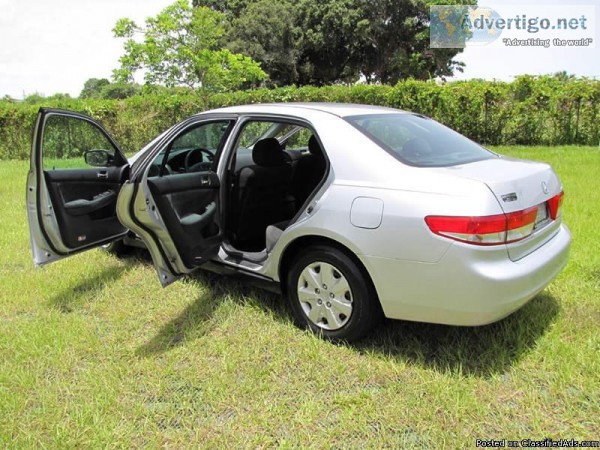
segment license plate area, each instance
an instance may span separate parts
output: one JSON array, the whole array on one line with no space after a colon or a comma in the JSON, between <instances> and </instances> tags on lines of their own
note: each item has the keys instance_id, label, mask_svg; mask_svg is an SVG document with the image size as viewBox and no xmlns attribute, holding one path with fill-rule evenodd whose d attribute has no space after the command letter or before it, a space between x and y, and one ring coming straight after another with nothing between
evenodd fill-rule
<instances>
[{"instance_id":1,"label":"license plate area","mask_svg":"<svg viewBox=\"0 0 600 450\"><path fill-rule=\"evenodd\" d=\"M549 215L547 206L546 202L538 205L537 209L537 213L535 222L534 229L538 229L543 227L544 226L548 223L549 223Z\"/></svg>"}]
</instances>

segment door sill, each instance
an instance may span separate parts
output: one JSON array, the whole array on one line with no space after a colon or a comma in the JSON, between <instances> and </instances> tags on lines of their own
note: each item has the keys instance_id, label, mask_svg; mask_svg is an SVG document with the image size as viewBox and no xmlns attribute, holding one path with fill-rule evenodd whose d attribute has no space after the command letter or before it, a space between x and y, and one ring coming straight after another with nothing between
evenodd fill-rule
<instances>
[{"instance_id":1,"label":"door sill","mask_svg":"<svg viewBox=\"0 0 600 450\"><path fill-rule=\"evenodd\" d=\"M241 251L236 249L227 242L223 242L221 246L225 253L229 256L231 260L236 260L240 262L245 261L251 262L255 264L259 264L267 260L268 254L266 249L262 251L258 252L249 252Z\"/></svg>"}]
</instances>

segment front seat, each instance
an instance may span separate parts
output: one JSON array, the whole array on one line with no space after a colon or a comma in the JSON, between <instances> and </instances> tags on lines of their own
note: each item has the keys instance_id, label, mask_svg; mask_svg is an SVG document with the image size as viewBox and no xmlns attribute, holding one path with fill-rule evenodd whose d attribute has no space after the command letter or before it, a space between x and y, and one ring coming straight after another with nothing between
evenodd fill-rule
<instances>
[{"instance_id":1,"label":"front seat","mask_svg":"<svg viewBox=\"0 0 600 450\"><path fill-rule=\"evenodd\" d=\"M293 193L296 200L297 209L301 207L317 186L324 176L326 169L326 160L322 148L313 134L308 141L308 146L309 154L304 156L298 160L294 174L293 189Z\"/></svg>"},{"instance_id":2,"label":"front seat","mask_svg":"<svg viewBox=\"0 0 600 450\"><path fill-rule=\"evenodd\" d=\"M253 165L242 168L237 177L238 185L237 220L235 224L234 239L236 243L241 246L245 244L253 250L259 250L265 247L265 231L268 225L290 219L293 213L293 201L290 201L290 194L292 170L290 158L283 150L278 140L274 138L266 138L255 143L252 153Z\"/></svg>"}]
</instances>

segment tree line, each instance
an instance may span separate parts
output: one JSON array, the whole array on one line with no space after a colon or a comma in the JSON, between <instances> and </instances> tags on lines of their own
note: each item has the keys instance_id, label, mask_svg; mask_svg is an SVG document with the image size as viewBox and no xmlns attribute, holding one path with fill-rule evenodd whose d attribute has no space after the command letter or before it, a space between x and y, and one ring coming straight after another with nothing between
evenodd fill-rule
<instances>
[{"instance_id":1,"label":"tree line","mask_svg":"<svg viewBox=\"0 0 600 450\"><path fill-rule=\"evenodd\" d=\"M56 97L45 101L44 106L75 110L99 119L114 135L126 153L131 154L167 128L190 115L209 109L240 104L299 101L360 103L393 107L424 114L437 120L484 145L600 145L600 84L597 80L579 79L558 74L553 76L522 76L510 83L475 80L442 84L429 81L405 80L393 85L347 85L265 88L230 92L214 93L207 97L198 96L188 90L157 90L150 94L133 96L123 100L108 100L95 98L79 99ZM31 131L39 106L35 103L0 101L0 159L26 159L29 155Z\"/></svg>"}]
</instances>

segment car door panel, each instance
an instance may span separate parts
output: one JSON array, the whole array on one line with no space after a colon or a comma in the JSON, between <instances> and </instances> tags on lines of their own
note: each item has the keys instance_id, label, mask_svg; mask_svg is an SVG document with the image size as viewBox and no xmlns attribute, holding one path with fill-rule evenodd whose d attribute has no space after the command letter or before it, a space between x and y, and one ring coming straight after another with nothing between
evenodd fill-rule
<instances>
[{"instance_id":1,"label":"car door panel","mask_svg":"<svg viewBox=\"0 0 600 450\"><path fill-rule=\"evenodd\" d=\"M186 267L194 267L214 253L220 244L222 237L219 227L215 221L217 209L216 204L220 184L217 175L211 172L198 172L186 174L179 174L166 177L158 177L148 178L148 186L157 208L174 243Z\"/></svg>"},{"instance_id":2,"label":"car door panel","mask_svg":"<svg viewBox=\"0 0 600 450\"><path fill-rule=\"evenodd\" d=\"M84 246L89 242L96 242L106 237L126 233L125 229L116 218L116 200L123 180L126 176L126 167L113 167L109 168L48 170L44 171L44 177L49 196L54 207L61 237L67 247L74 249Z\"/></svg>"}]
</instances>

